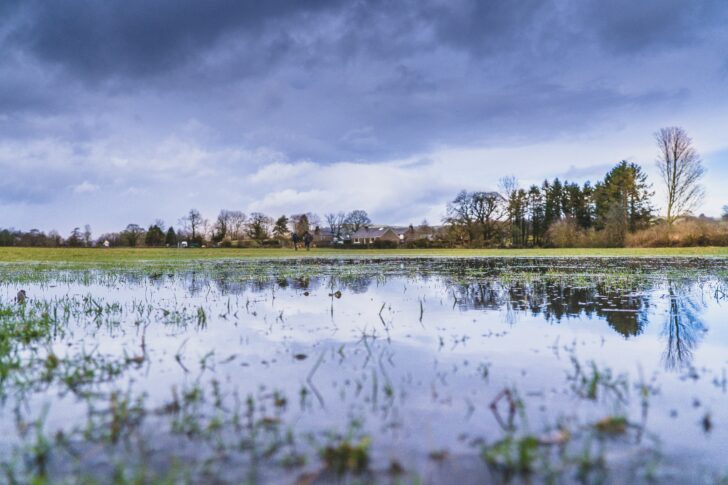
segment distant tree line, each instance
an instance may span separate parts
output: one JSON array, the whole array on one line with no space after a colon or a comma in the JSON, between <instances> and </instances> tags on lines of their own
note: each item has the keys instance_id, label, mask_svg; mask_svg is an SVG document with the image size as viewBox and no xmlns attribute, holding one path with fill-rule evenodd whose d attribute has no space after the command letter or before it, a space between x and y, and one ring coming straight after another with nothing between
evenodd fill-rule
<instances>
[{"instance_id":1,"label":"distant tree line","mask_svg":"<svg viewBox=\"0 0 728 485\"><path fill-rule=\"evenodd\" d=\"M520 188L516 179L512 177L502 179L500 192L462 192L448 205L446 223L453 239L466 246L497 246L526 247L556 245L578 245L580 237L588 234L597 245L616 246L624 245L627 234L647 228L655 219L654 209L651 205L652 192L646 176L639 165L622 161L606 174L605 178L592 186L589 181L581 185L558 178L525 188Z\"/></svg>"},{"instance_id":2,"label":"distant tree line","mask_svg":"<svg viewBox=\"0 0 728 485\"><path fill-rule=\"evenodd\" d=\"M361 228L371 226L371 220L365 210L356 210L346 213L327 214L324 221L312 212L283 215L275 219L259 212L246 214L238 210L221 210L215 219L211 221L203 216L197 209L191 209L186 215L179 219L177 227L167 226L160 219L147 227L132 223L119 232L104 233L93 240L90 226L86 225L83 230L76 228L65 238L53 230L47 234L35 229L27 232L11 229L0 230L0 246L76 247L113 246L138 247L173 247L182 242L194 246L203 246L207 245L252 247L261 246L279 246L288 244L294 232L302 237L306 232L316 235L326 230L331 239L343 240Z\"/></svg>"},{"instance_id":3,"label":"distant tree line","mask_svg":"<svg viewBox=\"0 0 728 485\"><path fill-rule=\"evenodd\" d=\"M654 192L642 168L633 162L621 161L593 185L589 182L581 184L557 178L522 188L514 176L502 178L497 191L461 191L447 204L445 216L440 227L430 227L425 221L416 227L412 224L400 234L402 244L416 247L548 247L658 245L728 244L728 205L724 206L723 222L690 217L704 195L701 181L704 171L700 158L685 130L671 126L654 133L658 149L657 164L666 197L666 216L659 219L653 205ZM197 209L191 209L178 223L176 228L158 220L146 227L130 223L121 231L101 235L93 240L90 227L76 228L65 238L53 230L47 234L36 229L26 232L10 229L0 230L0 246L80 247L103 246L122 246L173 247L183 242L192 246L278 247L289 244L293 234L311 233L319 244L351 245L351 235L373 223L365 210L330 212L322 218L311 212L284 215L274 218L259 212L246 214L238 210L221 210L214 220L206 219Z\"/></svg>"},{"instance_id":4,"label":"distant tree line","mask_svg":"<svg viewBox=\"0 0 728 485\"><path fill-rule=\"evenodd\" d=\"M490 192L461 192L448 204L445 225L447 233L444 239L456 245L472 247L531 247L540 246L573 247L579 246L674 245L728 244L728 225L705 217L694 218L691 213L703 199L704 191L700 182L705 172L698 154L684 129L670 126L655 133L655 140L658 148L657 165L666 195L666 217L659 218L653 205L654 193L645 173L639 165L625 161L618 163L599 181L593 185L589 182L582 184L555 179L525 188L519 187L517 179L511 176L501 179L499 190ZM728 205L721 219L728 222Z\"/></svg>"}]
</instances>

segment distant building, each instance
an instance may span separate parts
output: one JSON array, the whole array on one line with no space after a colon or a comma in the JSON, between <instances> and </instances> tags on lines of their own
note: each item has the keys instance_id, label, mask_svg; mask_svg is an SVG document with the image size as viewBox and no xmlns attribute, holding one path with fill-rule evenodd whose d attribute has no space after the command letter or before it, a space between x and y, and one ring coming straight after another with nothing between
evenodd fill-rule
<instances>
[{"instance_id":1,"label":"distant building","mask_svg":"<svg viewBox=\"0 0 728 485\"><path fill-rule=\"evenodd\" d=\"M334 236L332 231L327 228L316 227L313 232L314 242L318 245L324 246L333 244L334 240Z\"/></svg>"},{"instance_id":2,"label":"distant building","mask_svg":"<svg viewBox=\"0 0 728 485\"><path fill-rule=\"evenodd\" d=\"M401 243L410 242L414 240L419 238L416 229L411 225L409 226L390 226L392 230L396 233Z\"/></svg>"},{"instance_id":3,"label":"distant building","mask_svg":"<svg viewBox=\"0 0 728 485\"><path fill-rule=\"evenodd\" d=\"M383 241L400 242L400 239L397 233L390 227L380 227L376 228L361 228L353 233L351 237L353 244L371 244L377 241Z\"/></svg>"}]
</instances>

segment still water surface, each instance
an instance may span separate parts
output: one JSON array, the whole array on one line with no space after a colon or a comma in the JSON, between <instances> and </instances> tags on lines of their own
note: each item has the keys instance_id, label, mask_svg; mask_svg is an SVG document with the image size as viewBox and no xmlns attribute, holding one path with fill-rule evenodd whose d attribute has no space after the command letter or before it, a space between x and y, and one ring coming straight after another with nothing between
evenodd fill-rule
<instances>
[{"instance_id":1,"label":"still water surface","mask_svg":"<svg viewBox=\"0 0 728 485\"><path fill-rule=\"evenodd\" d=\"M41 467L32 451L40 433L48 437L49 453L41 471L55 478L89 476L105 481L115 464L162 474L173 468L182 469L192 483L239 483L240 478L262 483L326 483L334 481L425 483L480 483L504 480L623 481L712 482L728 473L728 408L726 398L728 359L727 285L728 263L718 260L419 260L217 263L161 268L65 270L56 268L29 271L15 266L4 267L1 291L5 323L19 322L14 296L21 287L29 294L23 319L50 315L52 331L30 343L17 338L6 352L23 363L3 376L0 422L3 459L20 476ZM344 442L368 443L366 471L338 476L319 454ZM497 449L498 443L530 437L538 442L536 457L524 471ZM610 419L627 424L604 433Z\"/></svg>"}]
</instances>

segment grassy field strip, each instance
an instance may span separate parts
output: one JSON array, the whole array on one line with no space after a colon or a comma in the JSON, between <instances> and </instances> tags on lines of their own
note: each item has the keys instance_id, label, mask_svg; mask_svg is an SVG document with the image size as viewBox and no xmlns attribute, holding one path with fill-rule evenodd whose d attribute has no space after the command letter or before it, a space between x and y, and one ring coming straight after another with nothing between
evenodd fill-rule
<instances>
[{"instance_id":1,"label":"grassy field strip","mask_svg":"<svg viewBox=\"0 0 728 485\"><path fill-rule=\"evenodd\" d=\"M728 257L728 247L654 248L634 248L516 249L407 249L379 250L373 249L357 250L318 248L308 251L295 251L291 249L236 249L232 248L182 249L156 248L120 248L106 249L84 248L24 248L6 247L0 249L0 262L87 262L91 263L178 260L255 259L326 257L330 258L409 257L585 257Z\"/></svg>"}]
</instances>

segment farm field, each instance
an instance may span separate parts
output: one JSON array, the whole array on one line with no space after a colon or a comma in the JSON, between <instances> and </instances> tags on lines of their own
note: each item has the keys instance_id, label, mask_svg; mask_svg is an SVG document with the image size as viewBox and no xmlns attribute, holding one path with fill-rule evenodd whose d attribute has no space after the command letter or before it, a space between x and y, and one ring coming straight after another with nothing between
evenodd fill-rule
<instances>
[{"instance_id":1,"label":"farm field","mask_svg":"<svg viewBox=\"0 0 728 485\"><path fill-rule=\"evenodd\" d=\"M312 258L320 257L333 258L392 257L400 258L409 257L446 257L461 258L484 257L637 257L728 257L728 247L649 248L592 248L554 249L379 249L343 249L315 248L310 251L287 249L266 249L262 248L248 249L218 248L193 249L145 248L115 248L111 249L81 248L42 248L0 247L0 262L80 262L103 263L172 260L235 259Z\"/></svg>"},{"instance_id":2,"label":"farm field","mask_svg":"<svg viewBox=\"0 0 728 485\"><path fill-rule=\"evenodd\" d=\"M570 483L718 482L726 477L728 333L724 316L728 298L728 260L723 258L669 257L622 257L610 250L607 257L575 258L556 251L551 257L471 258L473 251L452 252L461 257L415 258L386 257L336 258L341 253L320 251L326 258L279 259L293 251L264 251L271 259L228 256L236 250L205 250L61 250L48 252L57 262L30 265L42 252L16 252L0 269L0 471L3 483L299 483L500 483L505 480ZM98 254L118 257L92 260Z\"/></svg>"}]
</instances>

